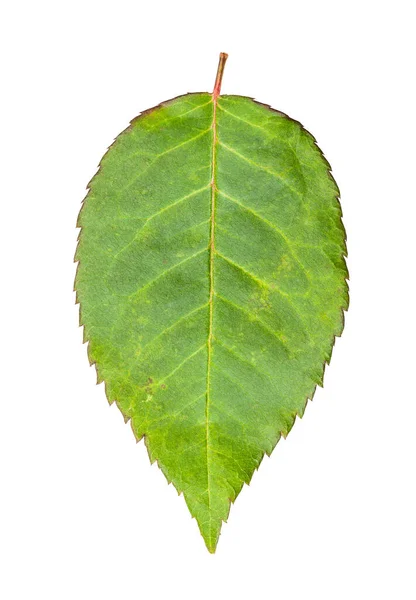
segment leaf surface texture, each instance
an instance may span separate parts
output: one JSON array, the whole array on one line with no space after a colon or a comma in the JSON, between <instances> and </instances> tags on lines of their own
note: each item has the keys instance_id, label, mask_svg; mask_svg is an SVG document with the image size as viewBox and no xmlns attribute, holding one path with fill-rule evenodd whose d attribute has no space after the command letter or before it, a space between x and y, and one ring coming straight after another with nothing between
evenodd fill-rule
<instances>
[{"instance_id":1,"label":"leaf surface texture","mask_svg":"<svg viewBox=\"0 0 416 600\"><path fill-rule=\"evenodd\" d=\"M79 216L80 236L76 257L78 264L76 287L90 360L96 364L99 381L105 381L108 400L115 401L139 440L144 436L151 461L157 461L165 476L182 493L211 553L215 550L222 522L227 519L229 508L264 456L271 453L281 435L285 437L322 380L325 363L330 359L335 336L340 335L348 300L345 259L346 247L337 187L329 171L329 166L312 137L299 123L248 98L197 93L176 98L142 114L118 137L101 162Z\"/></svg>"}]
</instances>

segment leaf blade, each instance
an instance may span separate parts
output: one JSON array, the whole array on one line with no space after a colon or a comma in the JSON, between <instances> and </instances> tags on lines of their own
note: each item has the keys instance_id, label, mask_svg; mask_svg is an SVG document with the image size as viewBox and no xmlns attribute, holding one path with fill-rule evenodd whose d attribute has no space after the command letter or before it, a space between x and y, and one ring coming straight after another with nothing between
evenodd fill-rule
<instances>
[{"instance_id":1,"label":"leaf blade","mask_svg":"<svg viewBox=\"0 0 416 600\"><path fill-rule=\"evenodd\" d=\"M296 121L244 97L192 94L169 101L136 119L118 139L104 158L80 214L81 234L76 258L80 261L75 284L91 361L96 363L99 380L105 380L108 400L117 402L126 419L130 419L137 439L145 436L150 459L157 460L165 476L183 493L191 514L196 517L208 550L215 551L221 527L244 483L248 483L265 453L270 454L281 435L287 434L322 380L324 364L330 360L334 336L342 333L342 311L347 308L345 238L337 196L339 191L314 140Z\"/></svg>"}]
</instances>

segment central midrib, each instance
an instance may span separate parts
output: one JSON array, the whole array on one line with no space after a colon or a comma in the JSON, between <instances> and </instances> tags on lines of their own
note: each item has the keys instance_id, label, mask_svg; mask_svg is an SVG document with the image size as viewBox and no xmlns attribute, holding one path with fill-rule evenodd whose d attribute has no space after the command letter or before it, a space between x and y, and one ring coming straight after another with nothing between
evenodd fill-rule
<instances>
[{"instance_id":1,"label":"central midrib","mask_svg":"<svg viewBox=\"0 0 416 600\"><path fill-rule=\"evenodd\" d=\"M214 90L212 95L213 107L212 133L211 178L211 199L210 222L209 261L209 327L207 345L207 386L205 411L206 429L206 450L208 509L210 510L211 505L210 490L210 474L209 459L210 450L209 437L210 431L209 417L210 403L212 356L213 334L213 310L214 288L214 268L215 246L215 219L216 197L216 158L217 136L217 125L216 118L218 93Z\"/></svg>"}]
</instances>

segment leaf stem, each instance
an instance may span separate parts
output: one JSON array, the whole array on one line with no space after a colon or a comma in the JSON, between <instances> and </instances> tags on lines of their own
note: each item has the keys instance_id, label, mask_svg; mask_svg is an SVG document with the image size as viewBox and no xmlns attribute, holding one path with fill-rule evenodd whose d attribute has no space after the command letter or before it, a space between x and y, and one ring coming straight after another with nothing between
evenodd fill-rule
<instances>
[{"instance_id":1,"label":"leaf stem","mask_svg":"<svg viewBox=\"0 0 416 600\"><path fill-rule=\"evenodd\" d=\"M218 66L215 83L213 92L213 96L214 100L220 95L222 79L225 65L226 61L228 57L228 53L220 53L220 54Z\"/></svg>"}]
</instances>

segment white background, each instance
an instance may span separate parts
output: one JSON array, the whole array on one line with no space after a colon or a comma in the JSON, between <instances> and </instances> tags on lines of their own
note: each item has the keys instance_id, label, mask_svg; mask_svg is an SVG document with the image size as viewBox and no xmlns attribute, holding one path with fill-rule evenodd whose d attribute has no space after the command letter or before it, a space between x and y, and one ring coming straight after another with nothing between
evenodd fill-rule
<instances>
[{"instance_id":1,"label":"white background","mask_svg":"<svg viewBox=\"0 0 416 600\"><path fill-rule=\"evenodd\" d=\"M2 338L0 426L0 597L5 600L75 600L155 598L282 598L286 600L415 599L416 524L415 519L416 396L415 391L415 166L414 21L411 1L296 1L206 2L49 1L5 2L1 17L1 200ZM75 223L86 186L106 148L136 114L162 101L189 91L211 91L220 50L229 53L222 92L252 96L298 119L314 134L330 162L341 190L345 224L348 232L351 305L343 337L337 341L324 385L285 441L279 443L271 459L265 458L250 487L244 488L224 526L216 555L209 555L185 505L155 465L150 467L143 443L138 446L115 406L108 406L102 385L96 387L94 369L89 367L73 295Z\"/></svg>"}]
</instances>

